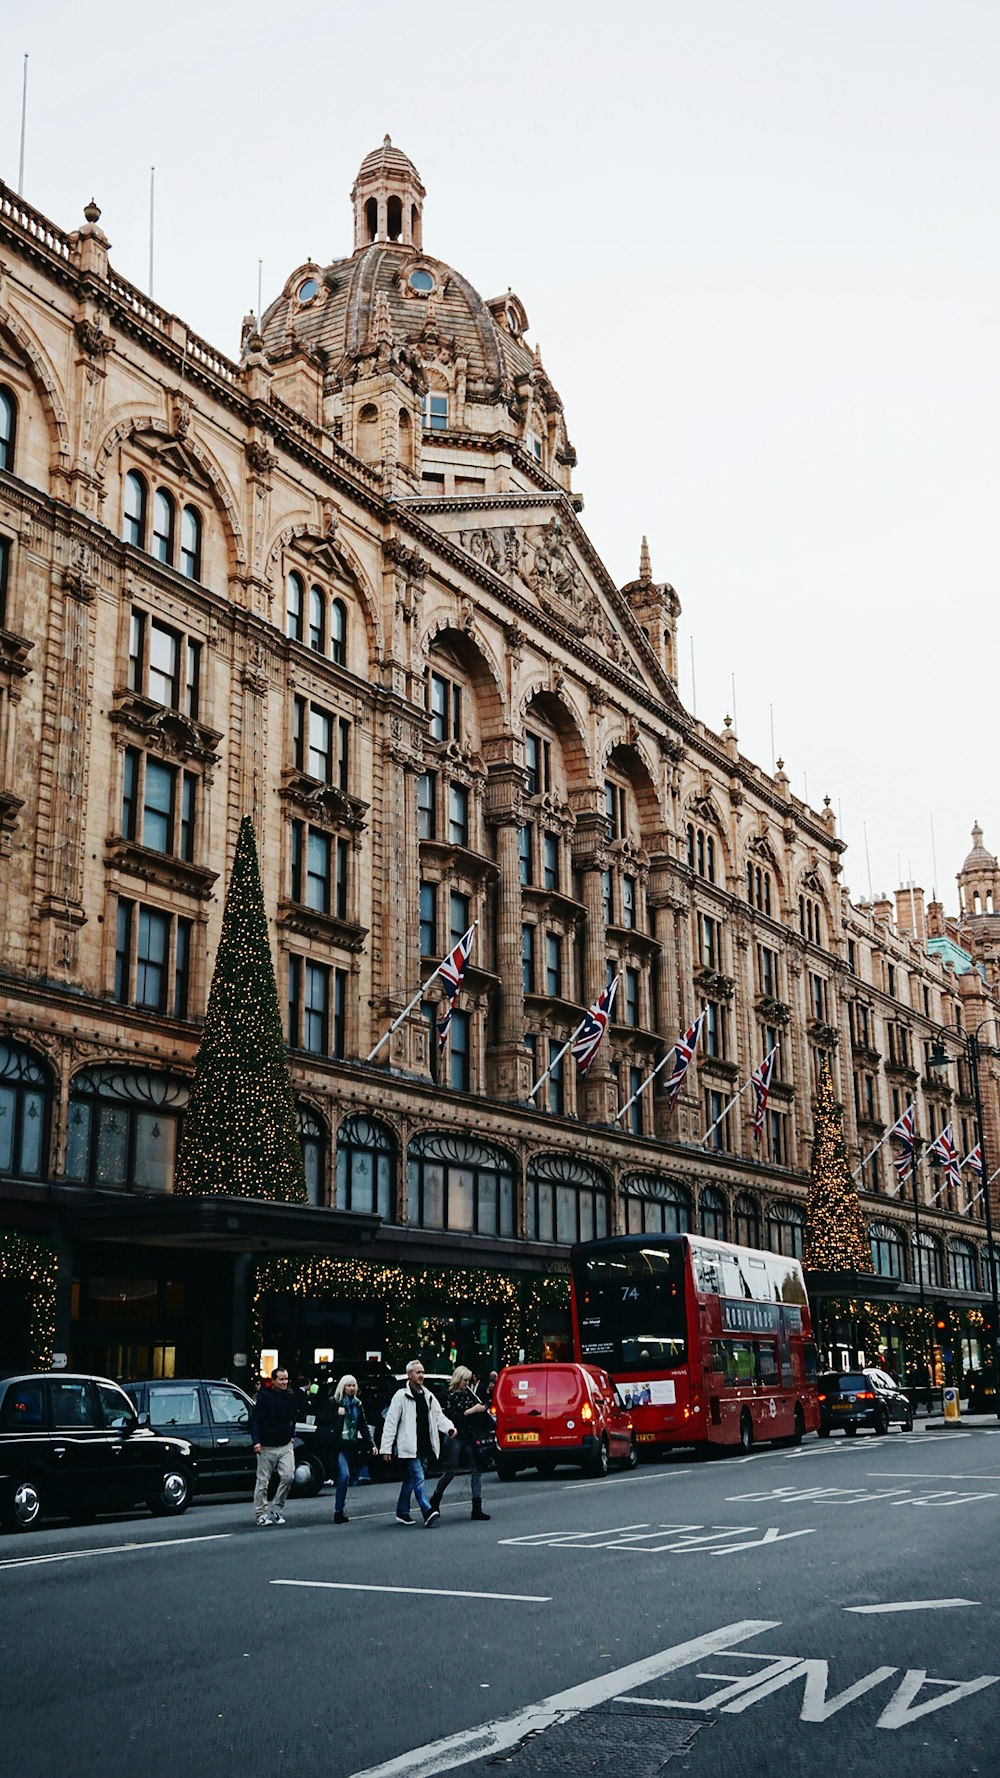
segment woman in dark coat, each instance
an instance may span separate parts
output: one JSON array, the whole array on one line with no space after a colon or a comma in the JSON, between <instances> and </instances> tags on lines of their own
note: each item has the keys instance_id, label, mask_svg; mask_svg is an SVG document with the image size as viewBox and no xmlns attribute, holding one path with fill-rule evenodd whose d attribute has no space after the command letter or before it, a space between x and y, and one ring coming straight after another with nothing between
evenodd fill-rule
<instances>
[{"instance_id":1,"label":"woman in dark coat","mask_svg":"<svg viewBox=\"0 0 1000 1778\"><path fill-rule=\"evenodd\" d=\"M459 1447L456 1458L455 1472L445 1474L436 1484L431 1500L432 1509L439 1512L442 1498L456 1471L470 1471L473 1520L485 1522L491 1517L482 1508L482 1467L478 1441L481 1434L488 1433L492 1425L488 1409L475 1392L473 1375L468 1367L458 1366L452 1375L445 1412L458 1431L454 1444Z\"/></svg>"},{"instance_id":2,"label":"woman in dark coat","mask_svg":"<svg viewBox=\"0 0 1000 1778\"><path fill-rule=\"evenodd\" d=\"M350 1522L344 1510L348 1488L373 1452L373 1446L356 1378L351 1374L342 1376L334 1393L333 1415L331 1429L337 1454L337 1472L334 1523L339 1525Z\"/></svg>"}]
</instances>

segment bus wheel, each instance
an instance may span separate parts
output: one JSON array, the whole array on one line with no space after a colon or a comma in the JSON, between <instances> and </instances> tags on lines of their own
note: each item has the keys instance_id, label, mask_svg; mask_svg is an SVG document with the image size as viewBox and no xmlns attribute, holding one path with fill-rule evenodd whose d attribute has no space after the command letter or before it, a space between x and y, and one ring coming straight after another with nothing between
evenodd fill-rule
<instances>
[{"instance_id":1,"label":"bus wheel","mask_svg":"<svg viewBox=\"0 0 1000 1778\"><path fill-rule=\"evenodd\" d=\"M797 1446L801 1445L805 1431L805 1424L801 1406L797 1404L794 1413L794 1428L791 1440L792 1445Z\"/></svg>"},{"instance_id":2,"label":"bus wheel","mask_svg":"<svg viewBox=\"0 0 1000 1778\"><path fill-rule=\"evenodd\" d=\"M748 1410L744 1409L741 1415L739 1431L739 1445L744 1453L750 1453L754 1440L754 1434L752 1418Z\"/></svg>"}]
</instances>

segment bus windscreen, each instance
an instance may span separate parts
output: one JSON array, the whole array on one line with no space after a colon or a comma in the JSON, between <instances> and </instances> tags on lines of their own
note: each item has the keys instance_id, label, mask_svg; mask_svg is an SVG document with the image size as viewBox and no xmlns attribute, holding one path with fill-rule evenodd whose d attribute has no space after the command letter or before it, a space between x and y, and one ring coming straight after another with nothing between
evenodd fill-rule
<instances>
[{"instance_id":1,"label":"bus windscreen","mask_svg":"<svg viewBox=\"0 0 1000 1778\"><path fill-rule=\"evenodd\" d=\"M687 1363L687 1325L684 1282L685 1275L683 1245L659 1247L653 1242L648 1246L601 1255L580 1256L576 1263L575 1282L578 1310L581 1359L612 1370L664 1370Z\"/></svg>"}]
</instances>

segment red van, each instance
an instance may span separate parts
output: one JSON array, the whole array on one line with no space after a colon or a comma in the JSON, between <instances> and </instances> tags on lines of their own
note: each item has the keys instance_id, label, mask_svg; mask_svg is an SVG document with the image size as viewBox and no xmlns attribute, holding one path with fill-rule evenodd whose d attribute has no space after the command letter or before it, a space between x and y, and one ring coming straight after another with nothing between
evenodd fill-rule
<instances>
[{"instance_id":1,"label":"red van","mask_svg":"<svg viewBox=\"0 0 1000 1778\"><path fill-rule=\"evenodd\" d=\"M493 1400L497 1429L497 1478L511 1481L519 1470L533 1467L541 1474L551 1474L558 1463L573 1463L594 1476L606 1475L611 1461L633 1469L639 1459L631 1418L622 1405L610 1375L599 1367L570 1363L545 1363L510 1366L500 1372Z\"/></svg>"}]
</instances>

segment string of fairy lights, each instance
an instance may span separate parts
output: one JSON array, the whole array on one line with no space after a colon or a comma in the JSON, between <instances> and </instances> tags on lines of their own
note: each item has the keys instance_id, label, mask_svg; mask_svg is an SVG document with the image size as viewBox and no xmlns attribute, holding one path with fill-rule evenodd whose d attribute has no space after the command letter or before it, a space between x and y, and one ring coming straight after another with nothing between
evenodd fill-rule
<instances>
[{"instance_id":1,"label":"string of fairy lights","mask_svg":"<svg viewBox=\"0 0 1000 1778\"><path fill-rule=\"evenodd\" d=\"M853 1175L843 1130L843 1111L836 1101L829 1066L824 1062L820 1074L815 1113L815 1130L803 1262L806 1271L872 1273L874 1268L866 1221Z\"/></svg>"},{"instance_id":2,"label":"string of fairy lights","mask_svg":"<svg viewBox=\"0 0 1000 1778\"><path fill-rule=\"evenodd\" d=\"M254 1339L257 1350L264 1346L263 1299L270 1294L286 1293L304 1298L330 1296L345 1302L370 1301L384 1306L386 1317L385 1339L394 1352L419 1350L422 1316L426 1306L438 1307L447 1316L465 1304L479 1310L492 1306L499 1310L499 1337L503 1362L513 1362L522 1348L531 1355L541 1355L543 1311L569 1308L569 1273L552 1274L520 1283L504 1274L449 1267L406 1268L320 1254L304 1259L276 1256L256 1264L253 1307Z\"/></svg>"},{"instance_id":3,"label":"string of fairy lights","mask_svg":"<svg viewBox=\"0 0 1000 1778\"><path fill-rule=\"evenodd\" d=\"M51 1363L55 1340L57 1261L55 1251L43 1241L14 1232L0 1232L0 1281L13 1281L27 1286L30 1345L33 1363L46 1367Z\"/></svg>"}]
</instances>

